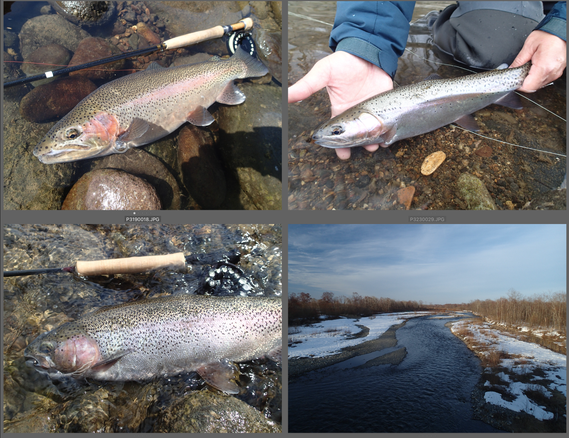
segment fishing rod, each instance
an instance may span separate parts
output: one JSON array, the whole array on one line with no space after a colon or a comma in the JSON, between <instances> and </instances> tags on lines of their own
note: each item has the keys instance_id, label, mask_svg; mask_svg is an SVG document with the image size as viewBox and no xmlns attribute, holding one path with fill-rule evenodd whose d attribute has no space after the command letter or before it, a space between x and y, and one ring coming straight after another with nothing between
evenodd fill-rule
<instances>
[{"instance_id":1,"label":"fishing rod","mask_svg":"<svg viewBox=\"0 0 569 438\"><path fill-rule=\"evenodd\" d=\"M23 276L32 275L60 273L76 273L80 275L87 276L122 274L131 274L140 273L156 269L166 268L176 270L182 270L186 268L186 263L214 264L216 268L223 265L229 266L237 270L242 274L244 273L240 268L231 262L236 261L235 257L230 256L228 261L224 260L214 260L206 254L199 254L186 256L181 252L166 255L133 257L93 261L77 261L75 265L67 267L8 271L3 272L3 277Z\"/></svg>"},{"instance_id":2,"label":"fishing rod","mask_svg":"<svg viewBox=\"0 0 569 438\"><path fill-rule=\"evenodd\" d=\"M158 45L125 53L79 65L51 71L5 83L4 88L48 78L91 67L112 62L130 57L139 56L156 51L162 51L175 49L213 39L233 34L237 31L249 31L253 26L253 20L248 17L235 24L229 25L221 25L208 29L187 34L167 40ZM242 42L242 38L236 40Z\"/></svg>"}]
</instances>

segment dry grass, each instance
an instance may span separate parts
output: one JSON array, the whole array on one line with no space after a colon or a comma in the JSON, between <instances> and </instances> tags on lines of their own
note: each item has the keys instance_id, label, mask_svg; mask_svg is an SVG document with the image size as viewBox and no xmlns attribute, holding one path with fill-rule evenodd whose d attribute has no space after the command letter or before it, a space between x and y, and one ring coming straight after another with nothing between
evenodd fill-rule
<instances>
[{"instance_id":1,"label":"dry grass","mask_svg":"<svg viewBox=\"0 0 569 438\"><path fill-rule=\"evenodd\" d=\"M488 367L496 367L500 365L502 359L508 358L508 354L506 352L499 350L492 350L487 354L481 356L481 361L483 366Z\"/></svg>"}]
</instances>

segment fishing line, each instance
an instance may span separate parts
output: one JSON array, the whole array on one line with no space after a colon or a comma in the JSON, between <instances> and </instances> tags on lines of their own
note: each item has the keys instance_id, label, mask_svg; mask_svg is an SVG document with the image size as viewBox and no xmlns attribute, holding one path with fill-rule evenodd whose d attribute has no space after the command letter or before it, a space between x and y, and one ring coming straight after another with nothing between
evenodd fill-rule
<instances>
[{"instance_id":1,"label":"fishing line","mask_svg":"<svg viewBox=\"0 0 569 438\"><path fill-rule=\"evenodd\" d=\"M508 145L515 146L521 148L527 149L544 153L558 156L566 158L566 155L537 149L520 145L515 144L500 140L489 137L478 133L474 131L471 131L460 126L455 124L451 125L459 128L464 131L469 132L483 138Z\"/></svg>"},{"instance_id":2,"label":"fishing line","mask_svg":"<svg viewBox=\"0 0 569 438\"><path fill-rule=\"evenodd\" d=\"M313 21L333 27L333 24L328 23L317 19L299 14L294 13L289 11L288 14L299 18L303 18L308 20Z\"/></svg>"}]
</instances>

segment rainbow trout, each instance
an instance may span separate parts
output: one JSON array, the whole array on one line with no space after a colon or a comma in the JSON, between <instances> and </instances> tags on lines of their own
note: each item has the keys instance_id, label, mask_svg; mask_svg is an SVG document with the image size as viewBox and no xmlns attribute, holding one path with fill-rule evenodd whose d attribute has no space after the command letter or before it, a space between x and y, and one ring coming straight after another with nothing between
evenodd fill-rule
<instances>
[{"instance_id":1,"label":"rainbow trout","mask_svg":"<svg viewBox=\"0 0 569 438\"><path fill-rule=\"evenodd\" d=\"M520 67L509 69L504 65L495 70L452 79L434 79L393 89L366 100L349 109L325 123L315 132L312 138L316 144L330 148L343 148L373 144L388 146L399 140L429 132L454 122L470 130L477 130L478 126L471 114L493 103L517 109L521 108L520 102L512 92L520 87L529 72L530 62Z\"/></svg>"},{"instance_id":2,"label":"rainbow trout","mask_svg":"<svg viewBox=\"0 0 569 438\"><path fill-rule=\"evenodd\" d=\"M159 376L171 376L195 370L210 385L226 393L238 393L238 386L231 380L236 370L232 362L242 362L265 356L279 360L282 346L282 300L278 298L210 297L191 295L176 295L145 300L102 308L41 335L28 345L24 353L26 363L56 380L68 375L77 378L88 377L98 380L114 381L147 380Z\"/></svg>"},{"instance_id":3,"label":"rainbow trout","mask_svg":"<svg viewBox=\"0 0 569 438\"><path fill-rule=\"evenodd\" d=\"M130 148L151 143L174 131L186 121L199 126L208 126L215 120L206 109L215 102L231 105L242 104L245 100L245 96L232 81L236 79L265 76L269 70L257 59L252 57L239 48L229 60L215 60L197 64L168 68L164 68L153 62L145 71L132 74L112 81L100 87L84 99L69 113L51 128L34 150L34 154L44 164L67 162L125 152Z\"/></svg>"}]
</instances>

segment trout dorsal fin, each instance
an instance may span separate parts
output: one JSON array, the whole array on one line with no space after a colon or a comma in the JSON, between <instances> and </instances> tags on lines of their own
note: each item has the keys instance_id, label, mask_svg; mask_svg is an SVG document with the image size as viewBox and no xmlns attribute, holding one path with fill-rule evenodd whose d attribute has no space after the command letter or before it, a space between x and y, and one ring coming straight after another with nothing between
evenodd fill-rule
<instances>
[{"instance_id":1,"label":"trout dorsal fin","mask_svg":"<svg viewBox=\"0 0 569 438\"><path fill-rule=\"evenodd\" d=\"M145 71L159 70L166 69L155 61L152 61L148 66Z\"/></svg>"}]
</instances>

